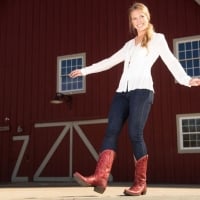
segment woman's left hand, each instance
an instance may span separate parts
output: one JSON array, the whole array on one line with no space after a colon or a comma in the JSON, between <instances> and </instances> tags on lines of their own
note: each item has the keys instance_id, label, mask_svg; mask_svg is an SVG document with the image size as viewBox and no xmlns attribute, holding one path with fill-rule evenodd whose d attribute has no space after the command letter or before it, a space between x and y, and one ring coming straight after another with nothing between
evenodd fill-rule
<instances>
[{"instance_id":1,"label":"woman's left hand","mask_svg":"<svg viewBox=\"0 0 200 200\"><path fill-rule=\"evenodd\" d=\"M190 78L189 85L192 86L200 86L200 79L198 78L192 78L191 80Z\"/></svg>"}]
</instances>

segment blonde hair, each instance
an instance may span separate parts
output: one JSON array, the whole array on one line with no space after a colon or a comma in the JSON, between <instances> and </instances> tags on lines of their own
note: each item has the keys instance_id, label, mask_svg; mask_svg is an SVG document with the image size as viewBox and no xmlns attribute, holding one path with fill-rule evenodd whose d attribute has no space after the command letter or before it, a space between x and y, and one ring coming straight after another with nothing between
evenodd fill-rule
<instances>
[{"instance_id":1,"label":"blonde hair","mask_svg":"<svg viewBox=\"0 0 200 200\"><path fill-rule=\"evenodd\" d=\"M140 3L134 3L129 9L129 27L130 33L137 35L137 31L136 30L133 26L132 24L131 15L132 11L140 9L138 10L140 10L144 13L147 18L149 23L148 24L148 28L147 26L146 32L142 40L141 45L142 47L146 47L147 49L147 45L150 40L151 40L153 32L154 32L154 29L153 24L150 23L151 18L150 17L150 13L148 9L144 4Z\"/></svg>"}]
</instances>

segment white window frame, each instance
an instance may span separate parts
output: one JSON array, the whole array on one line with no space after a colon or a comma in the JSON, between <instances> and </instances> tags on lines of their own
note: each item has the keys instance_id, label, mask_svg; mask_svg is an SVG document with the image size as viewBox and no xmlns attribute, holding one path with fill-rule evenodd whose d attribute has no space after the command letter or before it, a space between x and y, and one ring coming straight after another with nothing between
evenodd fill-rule
<instances>
[{"instance_id":1,"label":"white window frame","mask_svg":"<svg viewBox=\"0 0 200 200\"><path fill-rule=\"evenodd\" d=\"M62 76L61 69L61 62L64 60L78 59L81 58L82 60L82 68L85 67L86 59L86 53L79 53L75 54L61 56L58 56L57 59L57 92L66 95L77 94L81 93L85 93L86 91L86 80L85 76L82 76L82 83L83 85L81 89L78 89L62 90L62 81L61 74ZM73 80L80 78L81 77L78 77ZM67 72L66 75L67 77Z\"/></svg>"},{"instance_id":2,"label":"white window frame","mask_svg":"<svg viewBox=\"0 0 200 200\"><path fill-rule=\"evenodd\" d=\"M200 113L195 113L191 114L177 114L176 116L177 132L177 143L178 153L200 153L200 147L184 147L183 144L184 140L183 142L183 137L184 133L182 131L182 120L187 119L195 119L200 118ZM188 134L190 134L189 132ZM199 133L200 135L200 132Z\"/></svg>"},{"instance_id":3,"label":"white window frame","mask_svg":"<svg viewBox=\"0 0 200 200\"><path fill-rule=\"evenodd\" d=\"M180 61L179 58L179 51L178 47L179 43L194 42L192 41L200 40L200 35L193 35L195 36L191 36L178 38L173 39L173 48L174 54L179 61ZM194 77L200 77L200 72L198 76L191 76ZM200 45L199 43L198 45Z\"/></svg>"}]
</instances>

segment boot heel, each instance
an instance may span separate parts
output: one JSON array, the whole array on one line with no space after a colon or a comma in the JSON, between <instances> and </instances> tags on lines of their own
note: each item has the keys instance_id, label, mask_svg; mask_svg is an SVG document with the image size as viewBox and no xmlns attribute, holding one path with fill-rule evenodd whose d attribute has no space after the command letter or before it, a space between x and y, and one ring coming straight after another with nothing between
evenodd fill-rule
<instances>
[{"instance_id":1,"label":"boot heel","mask_svg":"<svg viewBox=\"0 0 200 200\"><path fill-rule=\"evenodd\" d=\"M103 194L105 190L105 187L99 186L95 186L94 189L94 191L98 193Z\"/></svg>"},{"instance_id":2,"label":"boot heel","mask_svg":"<svg viewBox=\"0 0 200 200\"><path fill-rule=\"evenodd\" d=\"M141 195L146 195L147 191L146 188L145 190L141 192Z\"/></svg>"}]
</instances>

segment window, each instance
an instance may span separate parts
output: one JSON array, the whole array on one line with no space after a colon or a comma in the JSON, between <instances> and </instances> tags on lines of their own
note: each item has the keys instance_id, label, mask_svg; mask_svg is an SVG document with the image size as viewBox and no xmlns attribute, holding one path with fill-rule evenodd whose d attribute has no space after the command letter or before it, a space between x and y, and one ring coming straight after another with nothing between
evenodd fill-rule
<instances>
[{"instance_id":1,"label":"window","mask_svg":"<svg viewBox=\"0 0 200 200\"><path fill-rule=\"evenodd\" d=\"M198 114L179 114L176 116L177 124L177 133L178 151L180 153L200 153L200 113L196 113Z\"/></svg>"},{"instance_id":2,"label":"window","mask_svg":"<svg viewBox=\"0 0 200 200\"><path fill-rule=\"evenodd\" d=\"M200 35L196 35L198 36L194 36L181 38L174 39L173 43L174 47L174 52L176 57L177 57L187 74L192 77L200 77Z\"/></svg>"},{"instance_id":3,"label":"window","mask_svg":"<svg viewBox=\"0 0 200 200\"><path fill-rule=\"evenodd\" d=\"M73 70L78 69L85 67L85 53L79 53L81 54L77 54L62 56L58 56L57 59L57 92L64 94L83 93L85 92L85 89L86 81L84 76L82 76L75 78L71 78L67 75Z\"/></svg>"}]
</instances>

